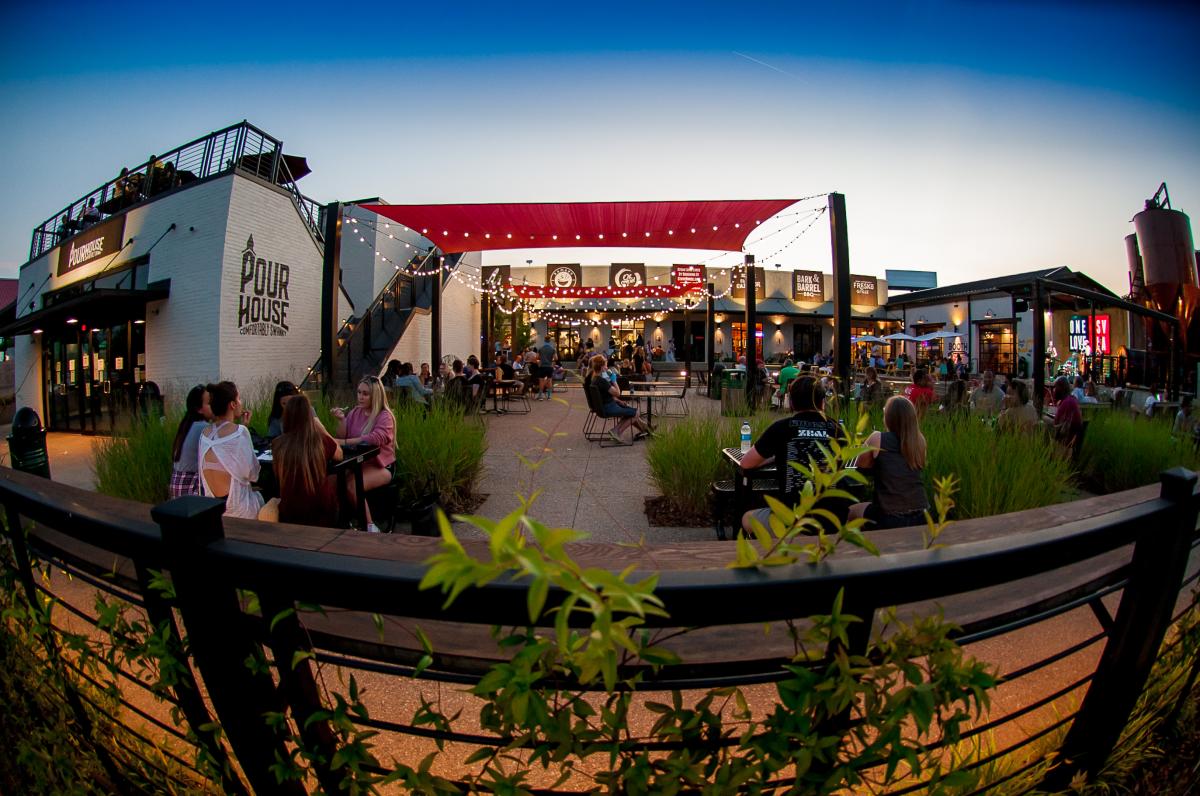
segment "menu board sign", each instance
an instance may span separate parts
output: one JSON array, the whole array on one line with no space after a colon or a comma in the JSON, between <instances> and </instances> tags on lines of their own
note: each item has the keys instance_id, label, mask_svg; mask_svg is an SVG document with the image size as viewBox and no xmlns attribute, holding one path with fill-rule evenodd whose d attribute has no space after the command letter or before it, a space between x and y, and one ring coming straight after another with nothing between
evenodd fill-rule
<instances>
[{"instance_id":1,"label":"menu board sign","mask_svg":"<svg viewBox=\"0 0 1200 796\"><path fill-rule=\"evenodd\" d=\"M580 264L547 264L546 269L546 286L552 288L572 288L582 286L582 273Z\"/></svg>"},{"instance_id":2,"label":"menu board sign","mask_svg":"<svg viewBox=\"0 0 1200 796\"><path fill-rule=\"evenodd\" d=\"M672 285L689 289L703 289L705 282L704 266L696 265L685 265L677 264L672 266Z\"/></svg>"},{"instance_id":3,"label":"menu board sign","mask_svg":"<svg viewBox=\"0 0 1200 796\"><path fill-rule=\"evenodd\" d=\"M850 278L851 282L851 305L878 307L878 298L877 279L872 276L861 276L851 274Z\"/></svg>"},{"instance_id":4,"label":"menu board sign","mask_svg":"<svg viewBox=\"0 0 1200 796\"><path fill-rule=\"evenodd\" d=\"M825 301L824 286L824 276L822 272L816 271L798 271L793 271L793 280L792 299L799 301L812 301L821 302Z\"/></svg>"},{"instance_id":5,"label":"menu board sign","mask_svg":"<svg viewBox=\"0 0 1200 796\"><path fill-rule=\"evenodd\" d=\"M731 296L736 299L746 297L746 274L748 269L744 268L738 268L733 272L732 277ZM756 298L763 298L765 293L764 288L764 272L762 268L758 267L754 267L754 286Z\"/></svg>"}]
</instances>

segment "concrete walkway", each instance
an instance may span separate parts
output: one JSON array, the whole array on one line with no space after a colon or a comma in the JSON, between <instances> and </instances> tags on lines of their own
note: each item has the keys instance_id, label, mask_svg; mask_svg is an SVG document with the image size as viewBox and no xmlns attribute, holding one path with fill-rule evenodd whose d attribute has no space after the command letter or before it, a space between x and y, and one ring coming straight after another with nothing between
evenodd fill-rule
<instances>
[{"instance_id":1,"label":"concrete walkway","mask_svg":"<svg viewBox=\"0 0 1200 796\"><path fill-rule=\"evenodd\" d=\"M581 388L567 387L548 401L532 401L530 414L485 415L489 446L480 490L489 496L478 513L492 519L503 517L520 505L517 495L542 490L530 513L540 521L558 527L570 527L588 532L591 541L636 543L644 537L648 543L715 539L711 528L650 527L644 508L644 498L659 494L649 479L645 440L628 447L604 447L584 440L581 429L589 411ZM700 395L688 395L689 412L715 412L718 404ZM544 463L533 472L519 457Z\"/></svg>"},{"instance_id":2,"label":"concrete walkway","mask_svg":"<svg viewBox=\"0 0 1200 796\"><path fill-rule=\"evenodd\" d=\"M95 476L93 468L93 452L96 445L107 437L67 433L58 433L52 432L47 434L47 450L50 462L52 480L72 486L89 490L95 490ZM7 438L11 432L11 425L2 425L0 429L0 465L10 466Z\"/></svg>"}]
</instances>

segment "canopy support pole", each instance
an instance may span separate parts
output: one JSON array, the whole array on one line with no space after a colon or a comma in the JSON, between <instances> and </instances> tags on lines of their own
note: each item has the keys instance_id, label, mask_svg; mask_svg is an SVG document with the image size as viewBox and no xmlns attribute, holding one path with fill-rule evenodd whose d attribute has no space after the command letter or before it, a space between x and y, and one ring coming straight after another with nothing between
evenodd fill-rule
<instances>
[{"instance_id":1,"label":"canopy support pole","mask_svg":"<svg viewBox=\"0 0 1200 796\"><path fill-rule=\"evenodd\" d=\"M835 373L839 380L840 390L848 392L851 373L851 321L850 266L848 250L848 232L844 194L832 193L827 196L830 221L831 247L834 282L834 345Z\"/></svg>"},{"instance_id":2,"label":"canopy support pole","mask_svg":"<svg viewBox=\"0 0 1200 796\"><path fill-rule=\"evenodd\" d=\"M1046 335L1044 311L1043 289L1040 281L1035 281L1032 286L1033 366L1033 394L1032 399L1040 417L1043 409L1046 380Z\"/></svg>"},{"instance_id":3,"label":"canopy support pole","mask_svg":"<svg viewBox=\"0 0 1200 796\"><path fill-rule=\"evenodd\" d=\"M707 378L711 378L715 360L715 309L714 284L710 282L707 287L706 326L705 330L706 340L706 360Z\"/></svg>"},{"instance_id":4,"label":"canopy support pole","mask_svg":"<svg viewBox=\"0 0 1200 796\"><path fill-rule=\"evenodd\" d=\"M322 391L326 392L332 385L333 379L334 357L337 347L337 335L339 330L338 307L339 299L341 234L343 205L339 202L331 202L324 207L325 219L322 283L321 322L318 344L320 353Z\"/></svg>"},{"instance_id":5,"label":"canopy support pole","mask_svg":"<svg viewBox=\"0 0 1200 796\"><path fill-rule=\"evenodd\" d=\"M431 295L430 354L430 364L431 370L440 366L442 354L441 336L442 326L442 296L444 255L437 258L438 267L432 276ZM481 365L487 361L481 360Z\"/></svg>"},{"instance_id":6,"label":"canopy support pole","mask_svg":"<svg viewBox=\"0 0 1200 796\"><path fill-rule=\"evenodd\" d=\"M756 297L755 260L754 255L745 254L745 336L745 396L747 404L751 411L756 410L757 375Z\"/></svg>"}]
</instances>

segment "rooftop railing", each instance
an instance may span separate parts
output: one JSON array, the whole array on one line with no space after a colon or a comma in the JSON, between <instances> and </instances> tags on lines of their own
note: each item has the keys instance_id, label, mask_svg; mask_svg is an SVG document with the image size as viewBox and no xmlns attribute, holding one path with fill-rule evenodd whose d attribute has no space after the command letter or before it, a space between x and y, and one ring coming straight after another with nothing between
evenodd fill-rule
<instances>
[{"instance_id":1,"label":"rooftop railing","mask_svg":"<svg viewBox=\"0 0 1200 796\"><path fill-rule=\"evenodd\" d=\"M177 762L198 742L220 763L236 758L246 783L228 765L219 766L225 792L300 793L315 782L280 784L270 771L289 754L276 726L262 716L290 716L321 754L313 759L314 777L329 789L341 776L334 761L350 756L327 726L338 707L320 687L318 665L370 679L390 695L406 687L416 694L426 682L476 684L497 658L488 626L526 627L529 583L502 579L466 591L449 607L440 593L419 588L439 539L375 539L323 529L223 519L220 501L185 497L157 507L110 498L5 469L0 471L0 492L18 577L31 604L55 598L54 627L106 627L105 608L57 570L142 613L166 635L155 642L187 653L168 697L174 721L150 715L140 692L122 698L125 706L151 723L141 731L181 740ZM762 624L804 618L830 605L844 589L844 612L864 618L847 640L849 654L862 655L879 609L896 605L928 613L937 599L962 627L956 638L964 647L996 640L1032 648L1020 666L1005 671L1002 686L1021 683L998 713L963 736L1005 731L1019 739L971 764L984 768L1005 755L1028 753L1028 762L1005 777L1018 777L1055 756L1046 741L1062 735L1051 780L1063 789L1075 770L1096 771L1116 745L1178 609L1179 593L1196 580L1196 474L1176 469L1163 474L1161 485L1074 503L1066 523L1057 508L956 523L965 541L933 550L906 547L903 530L879 532L894 552L759 570L725 570L730 548L711 542L638 551L622 545L586 545L587 565L616 571L631 563L658 570L658 589L667 615L646 617L646 628L663 628L702 659L646 671L639 693L774 682L794 658L783 633L763 636ZM457 732L380 712L351 712L346 722L390 736L504 749L515 741L484 732ZM1093 612L1099 631L1080 638L1063 637L1060 618L1074 610ZM196 785L212 776L184 764L163 771ZM137 673L111 663L122 689L147 687ZM201 727L224 727L226 742L207 741ZM136 732L131 713L114 723L116 733ZM552 586L545 600L548 609L561 604L565 594ZM1012 633L1037 628L1037 645ZM556 613L547 609L537 624L552 625ZM176 613L187 629L186 647L179 635ZM913 783L891 794L917 790L926 783ZM462 543L486 551L487 541ZM63 666L78 666L64 650Z\"/></svg>"},{"instance_id":2,"label":"rooftop railing","mask_svg":"<svg viewBox=\"0 0 1200 796\"><path fill-rule=\"evenodd\" d=\"M131 168L122 168L118 176L86 194L52 216L33 230L29 259L33 260L89 226L161 195L211 177L237 170L280 186L290 193L297 210L317 241L321 240L320 205L299 192L283 153L283 143L244 121L190 142Z\"/></svg>"}]
</instances>

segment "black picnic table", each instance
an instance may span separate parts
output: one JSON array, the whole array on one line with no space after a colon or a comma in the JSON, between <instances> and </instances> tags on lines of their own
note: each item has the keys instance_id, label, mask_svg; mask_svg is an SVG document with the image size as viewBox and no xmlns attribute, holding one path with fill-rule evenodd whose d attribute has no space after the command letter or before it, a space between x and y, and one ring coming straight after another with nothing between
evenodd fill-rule
<instances>
[{"instance_id":1,"label":"black picnic table","mask_svg":"<svg viewBox=\"0 0 1200 796\"><path fill-rule=\"evenodd\" d=\"M378 445L360 444L352 446L342 446L343 456L341 461L328 461L328 474L336 475L339 506L339 513L346 516L352 508L358 523L358 527L363 530L367 528L366 505L366 493L364 487L362 467L364 463L378 457L380 450ZM273 460L269 448L257 454L261 469L257 484L266 500L279 495L279 487L273 468ZM356 506L349 507L346 495L346 479L348 474L353 476L355 485Z\"/></svg>"}]
</instances>

